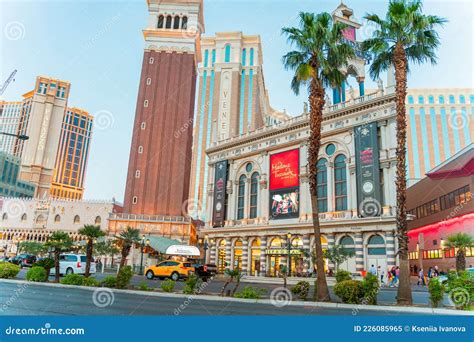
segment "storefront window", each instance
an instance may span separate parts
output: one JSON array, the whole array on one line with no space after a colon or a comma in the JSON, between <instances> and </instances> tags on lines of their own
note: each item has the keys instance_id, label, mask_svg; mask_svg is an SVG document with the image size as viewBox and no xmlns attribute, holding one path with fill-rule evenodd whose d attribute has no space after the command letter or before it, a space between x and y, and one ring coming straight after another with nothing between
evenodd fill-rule
<instances>
[{"instance_id":1,"label":"storefront window","mask_svg":"<svg viewBox=\"0 0 474 342\"><path fill-rule=\"evenodd\" d=\"M378 235L374 235L369 239L368 244L368 255L386 255L385 241L382 236Z\"/></svg>"},{"instance_id":2,"label":"storefront window","mask_svg":"<svg viewBox=\"0 0 474 342\"><path fill-rule=\"evenodd\" d=\"M255 238L252 242L251 247L251 274L255 276L258 275L261 270L260 267L260 262L261 252L260 245L261 247L261 242L259 238Z\"/></svg>"},{"instance_id":3,"label":"storefront window","mask_svg":"<svg viewBox=\"0 0 474 342\"><path fill-rule=\"evenodd\" d=\"M242 251L243 245L241 240L237 240L234 244L234 258L233 256L234 269L241 270L242 268Z\"/></svg>"}]
</instances>

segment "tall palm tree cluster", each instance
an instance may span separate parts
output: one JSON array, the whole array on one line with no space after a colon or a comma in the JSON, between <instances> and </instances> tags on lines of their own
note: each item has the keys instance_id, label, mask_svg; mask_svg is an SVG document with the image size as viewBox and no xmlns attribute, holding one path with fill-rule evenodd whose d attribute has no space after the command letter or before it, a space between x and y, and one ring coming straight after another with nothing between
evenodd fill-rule
<instances>
[{"instance_id":1,"label":"tall palm tree cluster","mask_svg":"<svg viewBox=\"0 0 474 342\"><path fill-rule=\"evenodd\" d=\"M85 225L77 232L85 238L86 266L84 276L90 277L91 265L94 254L99 255L112 255L120 251L121 255L120 267L124 266L127 258L133 245L140 243L140 230L128 227L112 240L98 241L107 234L97 225ZM39 243L31 244L24 244L23 249L28 249L29 253L37 254L49 251L52 253L55 271L55 282L59 282L60 276L60 257L61 253L67 252L82 246L76 246L68 233L61 231L57 231L52 233L44 244ZM119 251L118 247L122 248Z\"/></svg>"},{"instance_id":2,"label":"tall palm tree cluster","mask_svg":"<svg viewBox=\"0 0 474 342\"><path fill-rule=\"evenodd\" d=\"M437 63L436 50L440 43L436 28L446 22L444 18L423 14L421 0L390 0L385 18L381 18L374 14L366 14L365 19L376 27L373 37L362 42L362 50L374 59L370 67L370 74L373 79L377 79L381 73L394 68L396 81L397 165L396 183L397 197L397 211L396 218L397 224L398 254L400 266L400 280L397 299L399 305L411 305L412 301L409 270L406 202L406 119L405 99L407 91L407 77L410 63ZM299 16L300 20L299 27L286 27L281 30L294 49L283 56L283 63L286 68L294 71L291 88L297 96L302 85L308 88L310 111L310 131L308 155L308 169L310 176L310 187L313 224L315 239L314 246L316 258L317 276L317 287L316 300L321 301L330 301L329 293L324 271L324 262L321 241L321 234L317 201L317 163L321 142L321 127L325 102L325 88L339 88L346 80L347 75L344 70L355 53L352 47L342 39L346 25L335 21L329 13L314 14L302 12Z\"/></svg>"}]
</instances>

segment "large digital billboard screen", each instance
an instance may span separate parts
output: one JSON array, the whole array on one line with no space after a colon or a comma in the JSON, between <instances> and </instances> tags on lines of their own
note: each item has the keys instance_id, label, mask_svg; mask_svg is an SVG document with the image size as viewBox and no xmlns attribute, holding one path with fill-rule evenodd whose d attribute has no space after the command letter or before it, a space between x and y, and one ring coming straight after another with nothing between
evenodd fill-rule
<instances>
[{"instance_id":1,"label":"large digital billboard screen","mask_svg":"<svg viewBox=\"0 0 474 342\"><path fill-rule=\"evenodd\" d=\"M295 187L299 187L299 149L295 149L271 155L270 158L270 190L276 190Z\"/></svg>"},{"instance_id":2,"label":"large digital billboard screen","mask_svg":"<svg viewBox=\"0 0 474 342\"><path fill-rule=\"evenodd\" d=\"M270 211L272 219L277 219L294 218L299 216L299 188L292 188L294 189L289 189L273 191L270 194Z\"/></svg>"}]
</instances>

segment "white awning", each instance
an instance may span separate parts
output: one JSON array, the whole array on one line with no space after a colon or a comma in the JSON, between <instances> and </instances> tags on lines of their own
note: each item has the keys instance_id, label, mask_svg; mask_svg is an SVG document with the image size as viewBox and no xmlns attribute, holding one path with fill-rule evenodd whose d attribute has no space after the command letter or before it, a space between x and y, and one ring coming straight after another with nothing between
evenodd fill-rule
<instances>
[{"instance_id":1,"label":"white awning","mask_svg":"<svg viewBox=\"0 0 474 342\"><path fill-rule=\"evenodd\" d=\"M190 256L200 256L200 251L197 247L188 245L170 245L166 250L165 254L169 255Z\"/></svg>"}]
</instances>

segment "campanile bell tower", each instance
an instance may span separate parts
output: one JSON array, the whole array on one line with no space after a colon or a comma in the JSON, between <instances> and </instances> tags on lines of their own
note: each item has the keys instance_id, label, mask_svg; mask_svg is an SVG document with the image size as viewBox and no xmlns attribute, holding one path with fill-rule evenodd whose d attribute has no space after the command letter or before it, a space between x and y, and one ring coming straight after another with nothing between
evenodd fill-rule
<instances>
[{"instance_id":1,"label":"campanile bell tower","mask_svg":"<svg viewBox=\"0 0 474 342\"><path fill-rule=\"evenodd\" d=\"M138 94L127 178L123 213L142 215L185 216L185 203L188 198L192 148L192 137L197 65L200 60L200 36L204 29L202 0L147 0L149 15L147 27L143 30L145 48Z\"/></svg>"}]
</instances>

